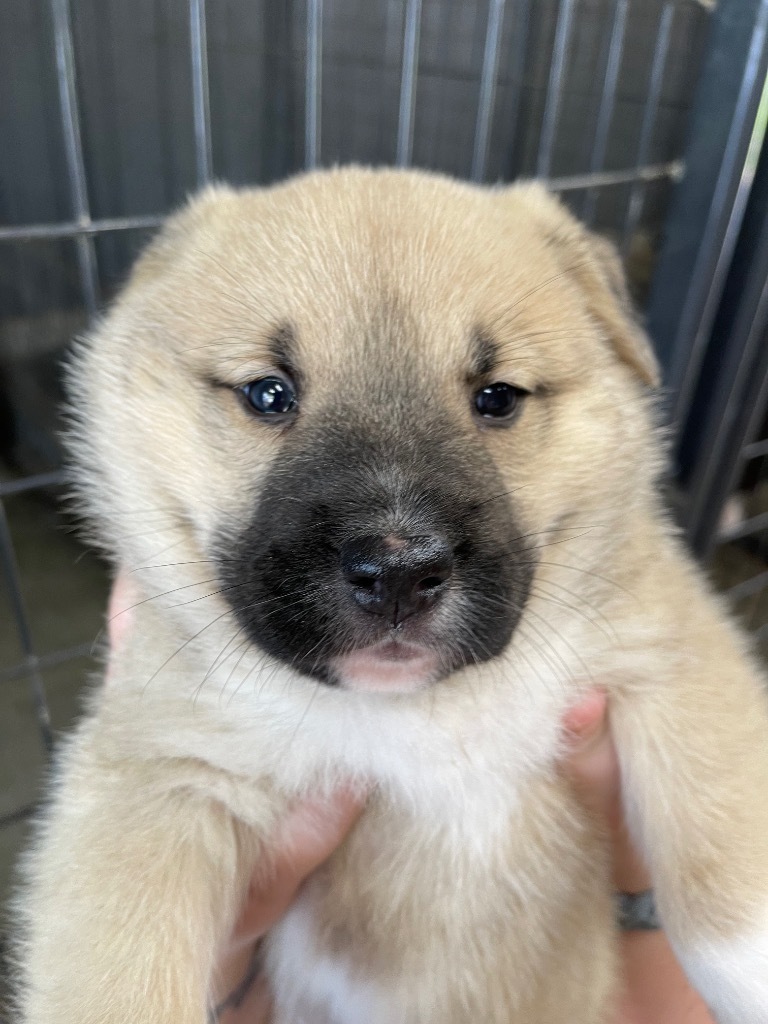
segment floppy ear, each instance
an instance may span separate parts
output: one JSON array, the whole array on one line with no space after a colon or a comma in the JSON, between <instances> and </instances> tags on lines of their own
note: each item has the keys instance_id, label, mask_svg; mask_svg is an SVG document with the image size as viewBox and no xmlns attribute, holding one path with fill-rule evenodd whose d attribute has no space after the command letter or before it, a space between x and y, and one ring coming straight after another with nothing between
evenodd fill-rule
<instances>
[{"instance_id":1,"label":"floppy ear","mask_svg":"<svg viewBox=\"0 0 768 1024\"><path fill-rule=\"evenodd\" d=\"M577 281L586 297L589 311L604 329L618 357L629 365L647 385L654 387L660 383L660 369L648 337L638 321L629 293L621 261L615 248L608 240L590 232L579 223L564 206L538 183L531 182L513 186L508 192L519 196L526 208L539 222L544 230L546 242L552 247L563 269Z\"/></svg>"}]
</instances>

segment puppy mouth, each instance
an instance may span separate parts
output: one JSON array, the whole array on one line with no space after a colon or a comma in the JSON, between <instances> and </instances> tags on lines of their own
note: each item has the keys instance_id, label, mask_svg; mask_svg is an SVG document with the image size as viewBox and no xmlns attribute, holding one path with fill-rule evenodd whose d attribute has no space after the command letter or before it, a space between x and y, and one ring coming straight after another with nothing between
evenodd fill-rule
<instances>
[{"instance_id":1,"label":"puppy mouth","mask_svg":"<svg viewBox=\"0 0 768 1024\"><path fill-rule=\"evenodd\" d=\"M333 682L344 689L369 692L407 693L422 689L437 680L441 673L441 660L436 652L420 645L390 637L369 646L331 658L329 665L329 674Z\"/></svg>"}]
</instances>

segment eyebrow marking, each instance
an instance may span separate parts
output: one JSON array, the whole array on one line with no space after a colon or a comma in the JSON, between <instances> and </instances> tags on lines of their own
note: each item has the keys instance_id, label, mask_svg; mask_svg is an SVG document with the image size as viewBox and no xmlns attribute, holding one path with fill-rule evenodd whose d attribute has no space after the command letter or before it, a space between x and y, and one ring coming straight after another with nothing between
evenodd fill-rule
<instances>
[{"instance_id":1,"label":"eyebrow marking","mask_svg":"<svg viewBox=\"0 0 768 1024\"><path fill-rule=\"evenodd\" d=\"M270 334L268 343L270 354L276 366L293 374L298 373L297 358L296 333L291 324L284 323L277 326Z\"/></svg>"},{"instance_id":2,"label":"eyebrow marking","mask_svg":"<svg viewBox=\"0 0 768 1024\"><path fill-rule=\"evenodd\" d=\"M474 331L471 342L472 349L470 367L472 376L480 377L489 375L498 364L498 349L492 337L487 330L478 326Z\"/></svg>"}]
</instances>

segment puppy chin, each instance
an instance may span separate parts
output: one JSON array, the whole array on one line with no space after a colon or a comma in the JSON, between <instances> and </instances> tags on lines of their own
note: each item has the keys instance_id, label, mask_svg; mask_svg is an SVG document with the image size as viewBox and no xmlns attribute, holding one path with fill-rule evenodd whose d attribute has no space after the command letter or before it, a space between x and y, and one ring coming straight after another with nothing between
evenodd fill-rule
<instances>
[{"instance_id":1,"label":"puppy chin","mask_svg":"<svg viewBox=\"0 0 768 1024\"><path fill-rule=\"evenodd\" d=\"M403 693L420 690L436 680L439 675L439 658L434 652L417 645L390 639L380 643L334 658L331 667L335 680L342 688L357 691Z\"/></svg>"}]
</instances>

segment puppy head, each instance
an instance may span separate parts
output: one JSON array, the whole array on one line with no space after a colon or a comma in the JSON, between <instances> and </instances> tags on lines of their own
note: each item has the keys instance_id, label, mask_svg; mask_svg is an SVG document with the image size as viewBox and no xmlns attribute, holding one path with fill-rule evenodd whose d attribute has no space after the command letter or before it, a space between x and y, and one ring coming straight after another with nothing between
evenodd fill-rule
<instances>
[{"instance_id":1,"label":"puppy head","mask_svg":"<svg viewBox=\"0 0 768 1024\"><path fill-rule=\"evenodd\" d=\"M194 589L175 611L190 631L215 612L233 616L250 643L316 681L352 688L403 690L434 682L462 666L494 658L510 643L537 581L553 571L540 552L570 528L575 539L596 515L605 531L649 492L653 467L644 390L657 373L647 341L632 320L615 256L582 229L536 185L490 191L415 172L345 170L318 173L261 191L209 190L170 222L139 263L122 298L73 363L74 447L87 504L117 562L136 570L158 565L166 588L209 586L201 601ZM595 558L595 544L577 552L582 562Z\"/></svg>"}]
</instances>

